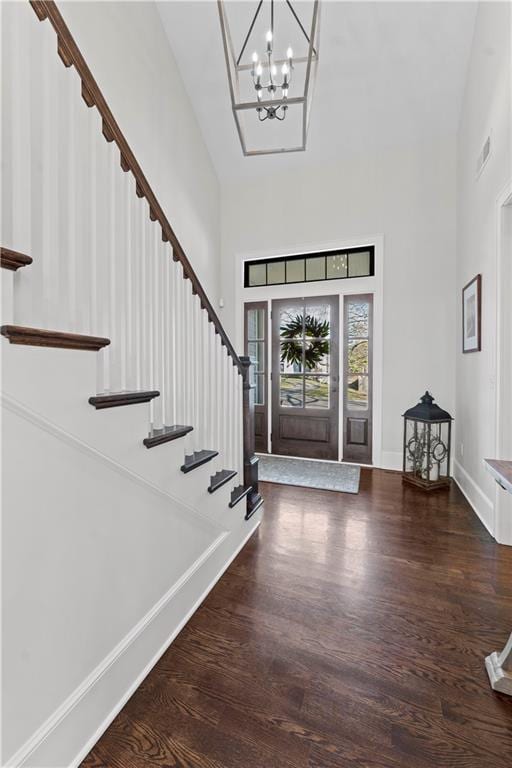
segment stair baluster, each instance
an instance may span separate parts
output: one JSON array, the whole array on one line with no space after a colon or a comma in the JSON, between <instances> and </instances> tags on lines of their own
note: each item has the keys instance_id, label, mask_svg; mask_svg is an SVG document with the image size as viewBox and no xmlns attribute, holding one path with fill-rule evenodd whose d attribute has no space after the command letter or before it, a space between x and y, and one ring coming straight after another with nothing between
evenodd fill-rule
<instances>
[{"instance_id":1,"label":"stair baluster","mask_svg":"<svg viewBox=\"0 0 512 768\"><path fill-rule=\"evenodd\" d=\"M142 229L143 223L141 202L135 193L134 183L132 180L131 208L130 212L131 218L131 248L130 252L131 262L131 292L132 322L130 330L130 335L133 341L132 357L133 363L131 385L135 391L143 390L142 355L142 322L143 300L141 293L142 271Z\"/></svg>"},{"instance_id":2,"label":"stair baluster","mask_svg":"<svg viewBox=\"0 0 512 768\"><path fill-rule=\"evenodd\" d=\"M174 349L174 328L172 321L173 287L174 263L164 253L164 293L163 324L164 336L163 341L164 363L163 399L164 413L164 425L171 426L176 424L174 409L174 391L175 369L173 365Z\"/></svg>"},{"instance_id":3,"label":"stair baluster","mask_svg":"<svg viewBox=\"0 0 512 768\"><path fill-rule=\"evenodd\" d=\"M149 298L150 276L149 271L151 234L148 222L147 206L144 200L139 200L139 216L141 232L141 268L140 289L141 311L141 380L143 389L150 389L150 384L152 377L151 373L152 369L151 364L151 335ZM149 427L148 431L150 431L152 419L152 409L148 415L149 423Z\"/></svg>"},{"instance_id":4,"label":"stair baluster","mask_svg":"<svg viewBox=\"0 0 512 768\"><path fill-rule=\"evenodd\" d=\"M175 413L175 423L186 425L191 423L186 421L185 399L184 374L184 340L181 329L178 325L179 319L183 322L184 315L183 298L183 285L182 268L180 262L173 262L172 267L175 275L174 284L174 300L172 316L175 330L175 362L174 369L176 410Z\"/></svg>"},{"instance_id":5,"label":"stair baluster","mask_svg":"<svg viewBox=\"0 0 512 768\"><path fill-rule=\"evenodd\" d=\"M192 319L191 336L193 363L193 372L191 384L193 395L193 417L191 423L194 423L194 453L209 447L204 444L203 431L203 425L201 417L200 398L201 362L200 358L201 352L201 348L199 330L199 302L196 295L192 295Z\"/></svg>"},{"instance_id":6,"label":"stair baluster","mask_svg":"<svg viewBox=\"0 0 512 768\"><path fill-rule=\"evenodd\" d=\"M43 60L43 102L41 130L42 195L40 203L43 211L42 228L42 239L39 245L43 269L42 302L42 327L54 330L64 330L64 319L58 298L60 278L57 260L58 252L57 227L57 175L59 162L58 149L59 136L54 125L54 117L58 112L58 87L60 80L54 77L52 63L47 50ZM81 332L77 319L76 286L73 282L69 287L74 299L72 313L66 318L68 322L66 330L73 332ZM77 132L76 119L76 100L72 99L68 102L73 120L70 143L76 141ZM75 213L76 187L70 200L73 215ZM76 219L69 217L69 226L72 232L76 231ZM70 173L74 175L74 170L77 160L75 152L70 167ZM49 37L45 40L46 50L51 42ZM75 247L72 254L76 254Z\"/></svg>"}]
</instances>

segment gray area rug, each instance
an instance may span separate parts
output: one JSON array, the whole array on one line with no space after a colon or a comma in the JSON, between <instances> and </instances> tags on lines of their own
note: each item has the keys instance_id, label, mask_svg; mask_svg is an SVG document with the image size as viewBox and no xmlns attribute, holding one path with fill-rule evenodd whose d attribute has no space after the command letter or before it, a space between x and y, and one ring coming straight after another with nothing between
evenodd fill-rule
<instances>
[{"instance_id":1,"label":"gray area rug","mask_svg":"<svg viewBox=\"0 0 512 768\"><path fill-rule=\"evenodd\" d=\"M356 466L351 466L338 463L319 461L314 461L275 456L259 455L259 480L281 484L309 487L355 494L359 493L360 468Z\"/></svg>"}]
</instances>

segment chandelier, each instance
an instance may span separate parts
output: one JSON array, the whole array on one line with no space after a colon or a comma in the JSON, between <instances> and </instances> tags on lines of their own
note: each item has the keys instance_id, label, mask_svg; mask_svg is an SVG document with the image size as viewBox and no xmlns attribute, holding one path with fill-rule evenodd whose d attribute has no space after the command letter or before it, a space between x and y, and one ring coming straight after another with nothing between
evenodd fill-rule
<instances>
[{"instance_id":1,"label":"chandelier","mask_svg":"<svg viewBox=\"0 0 512 768\"><path fill-rule=\"evenodd\" d=\"M312 0L308 3L300 2L300 17L290 0L282 0L276 3L272 0L259 0L244 36L240 34L239 18L227 18L241 12L239 4L218 0L218 6L229 84L232 110L243 152L245 156L300 151L305 151L313 82L318 56L319 12L319 0ZM267 121L274 124L285 121L293 123L286 138L282 133L263 133L256 126ZM233 41L237 36L239 48ZM299 49L295 53L291 43ZM263 47L263 55L257 52ZM236 36L232 30L237 29Z\"/></svg>"},{"instance_id":2,"label":"chandelier","mask_svg":"<svg viewBox=\"0 0 512 768\"><path fill-rule=\"evenodd\" d=\"M258 101L261 102L266 91L272 101L280 94L280 98L275 105L255 107L260 121L268 119L277 119L281 121L285 119L288 107L286 103L290 86L293 67L293 49L289 46L286 53L287 60L282 64L281 71L282 78L280 84L277 79L278 74L273 54L274 30L274 0L270 0L270 27L266 34L266 62L268 77L266 84L261 82L263 74L263 65L256 50L252 55L252 65L251 73ZM243 53L253 26L263 3L260 2L243 47L239 59Z\"/></svg>"}]
</instances>

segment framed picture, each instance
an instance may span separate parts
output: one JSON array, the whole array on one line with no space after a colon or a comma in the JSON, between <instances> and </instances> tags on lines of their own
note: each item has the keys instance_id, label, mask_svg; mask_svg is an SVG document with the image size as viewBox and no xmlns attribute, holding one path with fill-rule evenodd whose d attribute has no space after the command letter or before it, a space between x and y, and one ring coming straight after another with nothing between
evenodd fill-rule
<instances>
[{"instance_id":1,"label":"framed picture","mask_svg":"<svg viewBox=\"0 0 512 768\"><path fill-rule=\"evenodd\" d=\"M463 353L475 352L481 350L481 275L477 274L463 289L462 294L462 341L463 339L462 348Z\"/></svg>"}]
</instances>

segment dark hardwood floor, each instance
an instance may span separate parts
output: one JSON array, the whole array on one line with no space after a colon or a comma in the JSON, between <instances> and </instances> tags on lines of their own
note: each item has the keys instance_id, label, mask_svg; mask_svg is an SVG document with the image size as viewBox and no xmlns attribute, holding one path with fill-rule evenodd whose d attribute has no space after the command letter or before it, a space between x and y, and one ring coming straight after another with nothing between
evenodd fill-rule
<instances>
[{"instance_id":1,"label":"dark hardwood floor","mask_svg":"<svg viewBox=\"0 0 512 768\"><path fill-rule=\"evenodd\" d=\"M495 545L456 488L429 496L402 484L399 474L367 470L362 473L360 494L352 495L264 484L265 517L258 531L82 764L83 768L481 768L512 767L512 699L490 691L483 662L485 654L502 647L512 627L512 549Z\"/></svg>"}]
</instances>

